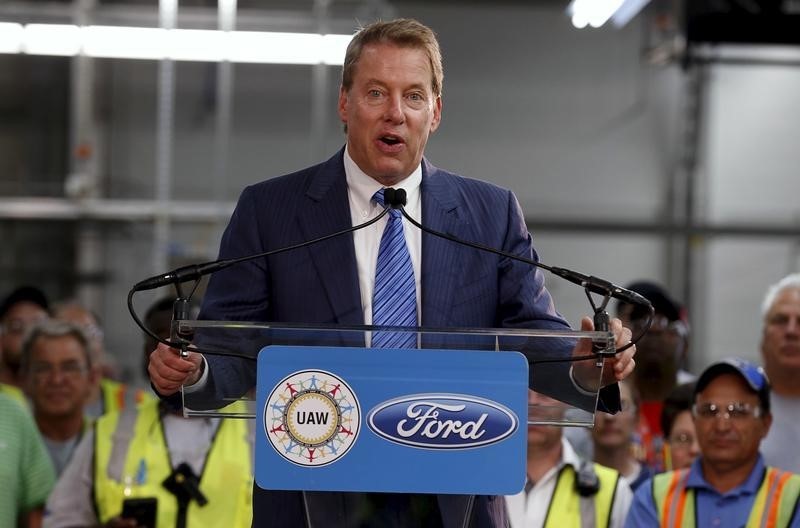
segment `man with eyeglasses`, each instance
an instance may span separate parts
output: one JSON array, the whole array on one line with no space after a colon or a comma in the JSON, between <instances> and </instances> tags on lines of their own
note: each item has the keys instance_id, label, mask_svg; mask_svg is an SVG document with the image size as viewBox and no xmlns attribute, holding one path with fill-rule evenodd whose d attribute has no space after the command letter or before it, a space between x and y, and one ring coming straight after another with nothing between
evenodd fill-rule
<instances>
[{"instance_id":1,"label":"man with eyeglasses","mask_svg":"<svg viewBox=\"0 0 800 528\"><path fill-rule=\"evenodd\" d=\"M22 380L20 376L21 346L23 337L28 329L35 324L47 318L49 306L48 301L44 293L35 287L24 286L16 289L7 296L0 305L0 392L8 395L23 405L27 405L22 389Z\"/></svg>"},{"instance_id":2,"label":"man with eyeglasses","mask_svg":"<svg viewBox=\"0 0 800 528\"><path fill-rule=\"evenodd\" d=\"M105 413L123 410L127 408L134 407L150 396L142 390L133 388L112 378L113 369L106 353L102 330L98 316L74 299L55 304L53 308L53 318L72 323L82 328L89 341L93 368L99 381L94 387L89 397L84 410L86 416L94 420Z\"/></svg>"},{"instance_id":3,"label":"man with eyeglasses","mask_svg":"<svg viewBox=\"0 0 800 528\"><path fill-rule=\"evenodd\" d=\"M777 468L767 466L759 452L760 443L767 434L772 423L769 383L762 369L748 362L734 358L712 364L701 375L696 384L692 409L701 455L688 469L675 470L658 475L637 490L626 524L627 528L659 527L663 528L712 527L787 527L800 528L800 513L797 508L800 497L800 476Z\"/></svg>"},{"instance_id":4,"label":"man with eyeglasses","mask_svg":"<svg viewBox=\"0 0 800 528\"><path fill-rule=\"evenodd\" d=\"M800 274L796 273L787 276L769 288L762 303L763 325L761 344L761 353L765 369L771 382L773 392L772 399L774 421L769 433L762 446L762 453L768 463L800 474L800 457L797 453L800 442L800 356Z\"/></svg>"},{"instance_id":5,"label":"man with eyeglasses","mask_svg":"<svg viewBox=\"0 0 800 528\"><path fill-rule=\"evenodd\" d=\"M20 371L25 392L30 399L34 418L53 462L57 476L65 468L88 423L84 415L84 405L97 380L91 365L88 340L81 329L73 324L54 320L47 320L33 327L23 341Z\"/></svg>"}]
</instances>

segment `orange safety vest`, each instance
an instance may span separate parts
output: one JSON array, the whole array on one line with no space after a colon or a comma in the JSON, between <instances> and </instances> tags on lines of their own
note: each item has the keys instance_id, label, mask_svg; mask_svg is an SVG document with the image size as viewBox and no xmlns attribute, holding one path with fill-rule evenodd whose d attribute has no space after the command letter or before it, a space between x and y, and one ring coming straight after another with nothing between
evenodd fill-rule
<instances>
[{"instance_id":1,"label":"orange safety vest","mask_svg":"<svg viewBox=\"0 0 800 528\"><path fill-rule=\"evenodd\" d=\"M745 528L782 528L788 526L800 498L800 476L777 468L768 467L757 492L756 497ZM686 487L690 469L684 469L660 474L653 478L653 496L659 518L661 528L696 528L696 506L694 489Z\"/></svg>"}]
</instances>

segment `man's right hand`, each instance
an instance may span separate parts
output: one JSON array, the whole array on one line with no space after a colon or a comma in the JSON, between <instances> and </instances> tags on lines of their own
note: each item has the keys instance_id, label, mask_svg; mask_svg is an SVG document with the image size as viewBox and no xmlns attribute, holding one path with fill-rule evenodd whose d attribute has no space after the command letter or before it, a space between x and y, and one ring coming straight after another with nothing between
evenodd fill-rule
<instances>
[{"instance_id":1,"label":"man's right hand","mask_svg":"<svg viewBox=\"0 0 800 528\"><path fill-rule=\"evenodd\" d=\"M169 396L177 392L184 385L191 385L197 382L201 376L204 362L201 354L190 351L188 357L182 358L179 350L160 343L150 355L148 370L150 379L158 393L164 396Z\"/></svg>"}]
</instances>

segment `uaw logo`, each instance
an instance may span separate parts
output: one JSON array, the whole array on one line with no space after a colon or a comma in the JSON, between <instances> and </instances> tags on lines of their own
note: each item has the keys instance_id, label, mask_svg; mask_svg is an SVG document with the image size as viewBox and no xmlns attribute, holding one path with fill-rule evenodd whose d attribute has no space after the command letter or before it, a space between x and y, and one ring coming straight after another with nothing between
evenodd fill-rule
<instances>
[{"instance_id":1,"label":"uaw logo","mask_svg":"<svg viewBox=\"0 0 800 528\"><path fill-rule=\"evenodd\" d=\"M473 396L453 394L415 394L383 402L371 410L368 415L368 425L373 432L382 437L396 443L417 447L433 449L461 449L481 447L499 442L513 434L518 426L518 420L515 414L504 406L492 401Z\"/></svg>"},{"instance_id":2,"label":"uaw logo","mask_svg":"<svg viewBox=\"0 0 800 528\"><path fill-rule=\"evenodd\" d=\"M318 370L306 370L293 373L282 380L269 395L264 410L264 426L266 435L273 448L288 461L302 466L317 467L333 463L346 454L356 441L360 425L360 408L357 398L347 383L332 373Z\"/></svg>"}]
</instances>

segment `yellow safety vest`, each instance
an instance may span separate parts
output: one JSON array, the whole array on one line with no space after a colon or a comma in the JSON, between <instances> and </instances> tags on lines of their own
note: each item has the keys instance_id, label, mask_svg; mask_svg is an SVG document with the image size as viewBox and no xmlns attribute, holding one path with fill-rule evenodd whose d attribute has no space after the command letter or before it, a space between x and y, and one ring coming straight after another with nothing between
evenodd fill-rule
<instances>
[{"instance_id":1,"label":"yellow safety vest","mask_svg":"<svg viewBox=\"0 0 800 528\"><path fill-rule=\"evenodd\" d=\"M745 528L780 528L788 526L800 497L800 476L774 467L768 467L764 474ZM653 480L653 496L660 522L661 528L696 528L696 497L693 489L685 487L689 474L689 468L656 475Z\"/></svg>"},{"instance_id":2,"label":"yellow safety vest","mask_svg":"<svg viewBox=\"0 0 800 528\"><path fill-rule=\"evenodd\" d=\"M599 480L599 489L594 495L587 497L582 497L576 489L576 472L572 465L566 464L561 468L554 492L549 504L544 524L544 528L563 528L593 526L597 528L605 528L609 526L614 499L620 476L617 471L597 464L593 464L594 470ZM588 518L584 517L594 515L594 523Z\"/></svg>"},{"instance_id":3,"label":"yellow safety vest","mask_svg":"<svg viewBox=\"0 0 800 528\"><path fill-rule=\"evenodd\" d=\"M102 378L100 382L101 394L103 401L103 414L119 411L139 404L146 399L156 399L151 396L140 389L134 391L130 391L127 385L107 378Z\"/></svg>"},{"instance_id":4,"label":"yellow safety vest","mask_svg":"<svg viewBox=\"0 0 800 528\"><path fill-rule=\"evenodd\" d=\"M112 413L101 416L95 424L95 462L94 501L101 525L121 513L123 500L127 498L155 497L158 501L157 512L157 528L171 528L177 526L178 500L161 485L173 470L165 439L157 399L144 403L128 413ZM222 419L207 455L200 480L200 489L209 501L202 508L195 500L190 503L186 516L186 528L217 527L250 528L252 517L252 487L253 483L250 432L244 419ZM144 482L137 482L142 474L146 474Z\"/></svg>"},{"instance_id":5,"label":"yellow safety vest","mask_svg":"<svg viewBox=\"0 0 800 528\"><path fill-rule=\"evenodd\" d=\"M28 402L22 390L15 386L2 383L0 383L0 393L4 394L8 396L15 401L23 406L23 408L28 409Z\"/></svg>"}]
</instances>

